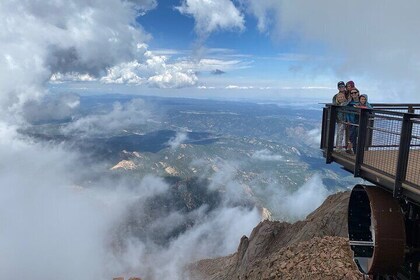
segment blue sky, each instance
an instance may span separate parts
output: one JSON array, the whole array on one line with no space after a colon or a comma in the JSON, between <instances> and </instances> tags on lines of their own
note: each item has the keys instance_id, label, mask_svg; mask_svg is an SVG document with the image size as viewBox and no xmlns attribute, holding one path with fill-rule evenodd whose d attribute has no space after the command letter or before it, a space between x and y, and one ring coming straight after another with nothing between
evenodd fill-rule
<instances>
[{"instance_id":1,"label":"blue sky","mask_svg":"<svg viewBox=\"0 0 420 280\"><path fill-rule=\"evenodd\" d=\"M200 43L197 35L194 31L194 17L181 14L175 7L180 6L180 1L160 1L157 7L143 16L137 18L137 22L149 33L153 36L149 43L150 50L170 49L185 52L194 57L197 56L196 52L199 47L207 50L207 54L199 58L210 57L220 59L232 59L235 57L241 60L245 65L236 68L231 71L223 72L232 82L241 81L241 78L251 79L256 82L265 83L266 86L273 86L273 82L267 80L275 80L282 76L288 76L287 79L292 79L295 74L290 70L294 65L293 57L296 53L296 49L297 44L294 40L293 35L283 40L275 40L267 33L260 32L257 27L257 20L249 14L243 13L245 21L244 30L218 30L210 34L204 42ZM316 49L312 48L312 52L317 53ZM211 52L218 49L221 50L218 52ZM202 76L209 73L201 73Z\"/></svg>"},{"instance_id":2,"label":"blue sky","mask_svg":"<svg viewBox=\"0 0 420 280\"><path fill-rule=\"evenodd\" d=\"M335 93L337 80L354 80L360 91L369 94L371 101L420 102L420 96L416 92L420 82L420 40L416 35L420 20L416 11L420 10L420 1L410 0L399 3L388 0L363 1L357 0L351 2L327 0L318 1L254 0L94 0L87 2L82 0L30 1L16 2L7 0L0 4L1 41L0 72L1 104L7 108L17 107L29 100L38 98L49 92L74 92L78 94L105 93L130 93L142 95L179 96L203 98L252 99L265 100L308 99L314 102L326 102ZM352 12L354 16L344 17L346 11Z\"/></svg>"},{"instance_id":3,"label":"blue sky","mask_svg":"<svg viewBox=\"0 0 420 280\"><path fill-rule=\"evenodd\" d=\"M148 32L154 37L149 44L150 48L157 49L164 47L182 50L193 49L197 36L194 32L194 17L183 15L174 8L180 5L180 0L173 1L162 1L158 2L158 6L144 15L137 18L137 22ZM275 45L271 39L266 35L258 31L256 24L256 19L245 14L245 29L242 31L233 30L219 31L213 32L205 42L205 46L209 48L218 48L235 50L238 54L251 55L270 56L275 55L283 49L286 50L288 41Z\"/></svg>"},{"instance_id":4,"label":"blue sky","mask_svg":"<svg viewBox=\"0 0 420 280\"><path fill-rule=\"evenodd\" d=\"M204 35L197 31L197 27L200 15L186 12L181 12L179 8L183 5L188 8L188 1L173 1L158 1L156 6L142 15L136 16L136 22L150 37L147 41L147 49L155 55L162 55L166 57L168 64L197 64L191 67L197 80L184 84L148 86L147 93L169 96L183 96L203 98L211 98L230 97L234 99L280 99L284 98L276 93L280 90L287 90L286 96L290 96L290 90L302 91L302 88L320 87L335 90L333 85L325 84L321 75L314 77L301 61L311 59L321 52L321 48L314 43L309 49L299 46L299 39L293 32L282 38L277 38L267 30L265 31L258 30L258 19L244 9L239 2L221 1L223 5L230 3L238 12L243 20L243 25L239 27L233 22L224 26L218 26ZM137 89L133 89L133 82L128 83L132 85L128 89L117 85L115 91L122 92L137 92L142 86L138 85ZM73 84L60 84L58 88L75 85ZM313 95L312 91L309 96Z\"/></svg>"},{"instance_id":5,"label":"blue sky","mask_svg":"<svg viewBox=\"0 0 420 280\"><path fill-rule=\"evenodd\" d=\"M103 244L109 244L109 231L126 211L126 207L139 193L125 192L125 183L112 180L107 188L102 177L98 182L86 182L86 173L98 174L105 166L94 161L82 164L87 155L79 155L73 146L37 141L21 134L35 120L74 120L63 127L72 135L80 127L81 138L99 130L122 132L130 122L142 123L161 113L160 108L152 108L140 97L123 104L116 103L111 111L80 116L82 96L94 94L127 94L261 101L309 103L329 102L335 93L338 80L354 80L361 93L368 93L371 102L420 102L420 39L418 35L420 0L355 0L351 1L329 0L177 0L172 1L150 0L0 0L0 146L2 198L3 214L24 219L6 219L8 226L2 228L0 247L10 251L2 276L6 279L18 278L43 279L56 275L61 279L98 279L117 268L122 271L144 260L142 243L127 252L127 259L116 258L115 267L107 264L112 258ZM83 192L84 184L101 186L101 192ZM159 182L146 182L152 192L161 190ZM170 260L174 254L170 252L158 261ZM243 219L232 218L239 222L243 231ZM84 256L82 266L75 261ZM315 129L306 134L314 138ZM223 172L230 173L229 168L219 168ZM28 237L28 226L34 234ZM30 265L22 269L22 261Z\"/></svg>"}]
</instances>

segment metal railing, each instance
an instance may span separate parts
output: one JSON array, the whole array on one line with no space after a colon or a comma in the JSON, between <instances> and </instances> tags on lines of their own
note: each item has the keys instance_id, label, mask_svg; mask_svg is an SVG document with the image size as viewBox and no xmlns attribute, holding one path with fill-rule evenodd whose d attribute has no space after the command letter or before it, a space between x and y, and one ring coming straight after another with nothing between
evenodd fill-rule
<instances>
[{"instance_id":1,"label":"metal railing","mask_svg":"<svg viewBox=\"0 0 420 280\"><path fill-rule=\"evenodd\" d=\"M392 192L396 198L407 197L420 205L420 104L373 104L374 109L365 109L327 104L323 111L321 146L327 163L336 162L340 164L347 170L353 173L355 177L361 177L385 188Z\"/></svg>"}]
</instances>

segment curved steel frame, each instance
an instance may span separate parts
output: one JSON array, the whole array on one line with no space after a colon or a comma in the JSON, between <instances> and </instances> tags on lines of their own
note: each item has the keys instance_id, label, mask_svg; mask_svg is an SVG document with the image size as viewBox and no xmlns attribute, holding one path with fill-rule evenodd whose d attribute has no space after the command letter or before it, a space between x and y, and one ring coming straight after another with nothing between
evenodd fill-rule
<instances>
[{"instance_id":1,"label":"curved steel frame","mask_svg":"<svg viewBox=\"0 0 420 280\"><path fill-rule=\"evenodd\" d=\"M343 107L327 104L323 110L323 116L321 140L321 148L327 163L337 162L356 177L360 177L376 185L372 187L357 185L352 193L349 205L349 237L355 260L362 272L379 275L394 274L397 269L397 279L420 279L420 104L373 104L375 109L359 109L348 107ZM339 146L335 148L336 126L339 122L357 131L355 154L349 154L342 151ZM358 123L351 123L338 117L338 114L356 114L358 119ZM400 267L402 247L406 247L404 265ZM399 241L393 244L389 240L389 236ZM385 209L401 209L390 212Z\"/></svg>"}]
</instances>

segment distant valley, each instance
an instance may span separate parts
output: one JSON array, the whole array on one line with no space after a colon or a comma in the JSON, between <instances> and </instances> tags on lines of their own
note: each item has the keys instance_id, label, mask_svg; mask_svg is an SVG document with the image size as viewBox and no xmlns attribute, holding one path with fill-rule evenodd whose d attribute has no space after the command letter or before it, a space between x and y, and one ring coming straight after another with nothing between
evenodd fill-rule
<instances>
[{"instance_id":1,"label":"distant valley","mask_svg":"<svg viewBox=\"0 0 420 280\"><path fill-rule=\"evenodd\" d=\"M349 174L334 166L326 166L319 150L317 141L319 134L321 115L320 105L298 107L285 104L262 104L243 102L229 102L206 100L170 98L141 97L146 113L137 120L128 121L124 128L95 131L94 117L99 118L107 112L112 112L116 104L129 104L138 97L117 95L105 97L82 97L80 109L71 120L53 121L49 123L35 124L23 131L27 135L39 140L61 142L88 155L90 160L95 159L104 163L107 168L103 170L104 176L127 176L140 179L150 173L161 177L196 178L214 180L215 174L225 174L229 181L237 182L253 197L259 206L268 208L275 218L280 216L276 209L267 205L264 190L278 186L292 192L304 184L315 174L319 174L325 187L332 192L345 189L353 184L354 180ZM80 127L68 129L78 121L85 120ZM82 133L78 134L78 129L87 129ZM92 125L92 132L87 128Z\"/></svg>"}]
</instances>

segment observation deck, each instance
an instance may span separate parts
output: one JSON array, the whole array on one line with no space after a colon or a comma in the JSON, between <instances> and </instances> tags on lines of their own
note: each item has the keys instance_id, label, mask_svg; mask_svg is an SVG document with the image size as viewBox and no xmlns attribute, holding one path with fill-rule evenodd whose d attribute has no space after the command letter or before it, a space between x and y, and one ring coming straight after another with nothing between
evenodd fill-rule
<instances>
[{"instance_id":1,"label":"observation deck","mask_svg":"<svg viewBox=\"0 0 420 280\"><path fill-rule=\"evenodd\" d=\"M327 104L323 110L323 120L322 125L321 148L327 163L335 162L341 165L348 171L353 173L355 177L360 177L392 193L396 199L405 199L420 206L420 104L372 104L374 109L365 109ZM345 148L337 145L336 140L338 123L345 126L345 146L348 142L351 129L356 135L354 143L355 147L354 152L346 152ZM344 116L351 116L357 121L349 122Z\"/></svg>"},{"instance_id":2,"label":"observation deck","mask_svg":"<svg viewBox=\"0 0 420 280\"><path fill-rule=\"evenodd\" d=\"M375 277L369 279L398 279L407 280L420 279L420 104L372 104L374 109L367 109L327 104L323 110L321 148L327 163L336 162L346 170L353 173L355 177L360 177L372 183L372 185L359 184L354 187L350 196L348 210L348 224L349 244L353 252L353 259L362 273Z\"/></svg>"}]
</instances>

